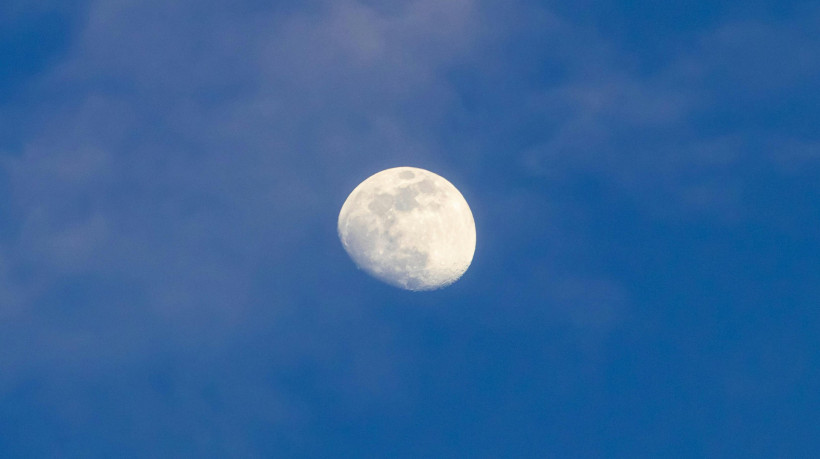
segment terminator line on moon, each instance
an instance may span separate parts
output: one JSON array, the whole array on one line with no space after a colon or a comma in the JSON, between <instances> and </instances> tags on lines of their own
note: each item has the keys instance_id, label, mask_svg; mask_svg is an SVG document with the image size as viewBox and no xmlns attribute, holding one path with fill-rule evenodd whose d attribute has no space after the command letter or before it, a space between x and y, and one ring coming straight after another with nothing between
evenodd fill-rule
<instances>
[{"instance_id":1,"label":"terminator line on moon","mask_svg":"<svg viewBox=\"0 0 820 459\"><path fill-rule=\"evenodd\" d=\"M382 171L368 178L354 189L342 206L338 221L338 233L345 250L359 267L376 278L394 286L409 290L434 290L451 284L460 278L472 263L476 242L476 231L472 213L465 199L453 185L442 177L424 169L409 167L398 167Z\"/></svg>"}]
</instances>

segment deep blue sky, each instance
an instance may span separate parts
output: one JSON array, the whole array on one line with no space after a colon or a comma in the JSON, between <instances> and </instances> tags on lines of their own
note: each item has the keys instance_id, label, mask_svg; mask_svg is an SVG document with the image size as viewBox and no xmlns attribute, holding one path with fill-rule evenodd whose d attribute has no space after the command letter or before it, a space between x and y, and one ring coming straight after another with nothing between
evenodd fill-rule
<instances>
[{"instance_id":1,"label":"deep blue sky","mask_svg":"<svg viewBox=\"0 0 820 459\"><path fill-rule=\"evenodd\" d=\"M0 3L0 457L234 456L245 457L816 457L820 452L820 38L820 10L814 2L726 2L423 0L405 1L10 1ZM377 170L404 165L428 168L456 184L473 208L479 238L474 262L462 280L441 291L414 294L383 285L357 270L336 239L337 211L353 187Z\"/></svg>"}]
</instances>

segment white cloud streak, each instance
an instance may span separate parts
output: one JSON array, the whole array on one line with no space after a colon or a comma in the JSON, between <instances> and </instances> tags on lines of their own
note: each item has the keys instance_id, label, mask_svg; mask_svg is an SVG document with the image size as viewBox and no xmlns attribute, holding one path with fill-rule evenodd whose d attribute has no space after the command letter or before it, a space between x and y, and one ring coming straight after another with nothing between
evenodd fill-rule
<instances>
[{"instance_id":1,"label":"white cloud streak","mask_svg":"<svg viewBox=\"0 0 820 459\"><path fill-rule=\"evenodd\" d=\"M409 364L396 356L390 329L358 340L347 335L351 320L378 329L386 325L361 307L357 294L328 306L330 294L297 292L296 285L320 286L331 277L315 266L305 269L304 258L333 247L333 219L347 191L376 169L403 164L446 170L488 171L508 164L520 178L557 182L587 173L635 199L646 212L733 212L743 195L743 185L733 171L749 158L743 149L751 140L732 132L703 138L693 133L692 118L713 104L711 74L747 84L740 91L782 90L816 75L817 58L789 43L815 43L798 32L783 35L792 25L729 25L706 35L695 53L670 60L667 68L647 76L629 67L631 57L594 32L539 9L519 22L498 12L495 4L470 0L417 0L391 6L352 1L313 3L268 11L242 10L227 3L102 1L90 3L86 20L66 56L34 84L41 95L34 112L38 131L1 164L10 181L9 207L20 227L0 247L0 392L28 376L53 371L61 375L95 374L139 363L171 346L180 354L241 343L245 334L278 333L271 358L284 367L339 360L337 345L345 346L349 360L328 372L346 382L354 398L387 386L396 394L408 389L402 373ZM606 334L626 312L629 292L614 280L560 272L561 266L551 265L524 280L529 288L547 283L539 300L554 309L540 318ZM547 84L521 82L508 51L527 32L545 46L529 53L566 73ZM452 76L462 71L498 85L499 111L484 115L473 113ZM501 153L475 144L527 116L541 121L544 134L533 134L526 147ZM772 43L772 58L788 49L791 63L783 80L743 54L747 43ZM814 141L784 136L792 154L768 159L786 169L817 160ZM541 198L500 184L486 208L501 218L511 202ZM75 299L71 310L59 310L66 283L94 290L97 300ZM299 326L318 321L323 341L297 336ZM214 390L231 400L234 378ZM584 241L548 240L550 250ZM442 128L466 120L460 132L441 134ZM282 407L283 416L303 417L299 407ZM282 402L259 387L265 406ZM766 73L761 79L743 79L734 72ZM104 293L111 282L127 293L120 296ZM195 378L208 365L202 364L179 378ZM337 322L327 319L340 310L349 315ZM280 320L272 332L259 323ZM225 425L225 439L239 435ZM209 406L196 406L194 412L207 414ZM86 326L93 317L99 329Z\"/></svg>"}]
</instances>

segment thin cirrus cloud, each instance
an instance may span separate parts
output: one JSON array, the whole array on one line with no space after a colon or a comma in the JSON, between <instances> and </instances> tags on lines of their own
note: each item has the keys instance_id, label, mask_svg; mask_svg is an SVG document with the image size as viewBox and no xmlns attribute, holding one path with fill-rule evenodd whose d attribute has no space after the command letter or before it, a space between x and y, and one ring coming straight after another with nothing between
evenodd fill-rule
<instances>
[{"instance_id":1,"label":"thin cirrus cloud","mask_svg":"<svg viewBox=\"0 0 820 459\"><path fill-rule=\"evenodd\" d=\"M341 203L334 199L349 183L337 173L371 156L386 162L425 157L435 150L434 140L410 134L398 111L419 93L448 91L435 74L448 56L469 43L460 27L440 28L430 17L456 26L471 7L471 2L414 2L404 10L380 14L359 4L325 5L285 14L224 14L224 8L204 9L203 16L189 17L184 4L99 2L90 4L66 53L31 84L50 97L36 98L31 105L40 120L22 148L6 157L3 166L12 192L5 198L16 228L3 241L3 298L5 306L2 339L3 388L12 388L24 380L45 373L64 381L125 364L127 373L154 356L266 332L255 325L261 315L281 325L271 344L283 349L275 359L280 362L333 358L327 342L313 342L288 333L290 313L300 300L299 281L309 267L300 260L316 239L326 215L335 215ZM338 378L358 381L371 372L359 363L341 371ZM341 331L338 323L310 322L330 336ZM352 345L351 356L374 354L368 346ZM379 365L386 373L373 376L384 382L390 379L392 365ZM46 394L46 405L60 407L59 397ZM382 75L358 82L373 67ZM235 391L222 384L217 390L228 398ZM352 303L346 307L351 317L361 317ZM347 30L364 30L348 38ZM321 246L338 242L321 238ZM30 342L41 344L25 353ZM263 397L279 400L274 391Z\"/></svg>"},{"instance_id":2,"label":"thin cirrus cloud","mask_svg":"<svg viewBox=\"0 0 820 459\"><path fill-rule=\"evenodd\" d=\"M464 191L476 215L479 244L474 265L464 280L471 308L439 312L441 320L518 330L544 324L576 330L583 345L598 346L632 314L630 287L604 269L585 230L587 218L575 181L602 183L604 192L629 201L645 219L723 217L743 221L746 168L773 165L783 174L800 174L817 165L817 139L793 124L761 133L756 124L773 115L767 98L777 98L807 119L817 120L816 109L794 103L817 75L816 40L809 32L816 11L767 25L735 20L698 33L649 69L616 38L545 8L523 3L461 0L418 0L395 6L363 1L284 3L273 9L227 3L101 1L84 3L64 51L27 83L28 107L0 107L2 120L21 113L29 122L14 147L5 148L1 171L7 182L0 209L8 215L0 237L0 390L18 389L26 380L56 380L34 396L63 425L88 426L94 410L87 404L67 405L66 395L92 403L82 379L94 374L107 401L102 418L112 421L133 412L141 429L132 436L107 430L112 443L129 441L151 453L150 439L169 431L175 439L207 433L226 451L255 451L256 445L242 435L243 422L267 422L297 430L310 422L310 405L297 397L299 382L282 380L267 364L298 374L320 372L339 385L345 407L369 406L398 397L403 408L420 384L411 370L424 359L402 342L384 317L364 306L370 294L348 286L365 280L341 275L351 268L334 235L335 218L346 194L362 179L387 166L412 165L440 171ZM480 313L508 302L509 317ZM225 363L236 354L265 356L265 364L254 358ZM177 409L161 397L178 389ZM494 290L470 280L493 278ZM156 378L139 379L161 365ZM208 452L208 441L193 446Z\"/></svg>"},{"instance_id":3,"label":"thin cirrus cloud","mask_svg":"<svg viewBox=\"0 0 820 459\"><path fill-rule=\"evenodd\" d=\"M513 23L484 27L496 6L468 1L435 2L419 1L387 11L354 2L322 4L267 13L235 12L218 4L189 16L186 4L91 2L67 54L38 79L37 86L58 96L37 101L36 110L44 114L35 137L27 140L21 154L5 162L14 192L8 198L20 225L17 236L4 241L7 270L21 263L55 282L61 276L83 272L102 272L129 277L159 304L243 300L253 265L264 258L253 246L262 245L275 254L305 237L291 221L318 221L313 207L331 207L324 185L340 193L350 184L336 173L364 160L382 164L408 159L445 165L459 159L441 159L458 139L441 142L431 120L453 124L446 113L465 111L463 95L447 72L470 65L491 75L504 65L505 55L489 46L492 40L516 39ZM514 128L504 125L522 101L523 115L544 124L544 133L526 132L531 144L509 151L523 173L556 178L587 172L642 195L647 188L675 194L680 205L732 207L742 185L732 178L732 165L742 160L736 151L755 139L733 132L703 138L691 124L692 114L703 110L715 75L754 65L743 53L718 50L756 42L776 43L781 30L796 29L784 41L800 40L803 20L770 27L730 25L705 34L699 46L713 53L685 53L669 59L666 68L649 76L637 74L604 38L542 11L528 23L558 45L546 46L540 59L566 63L566 79L542 88L510 87L497 115L502 122L486 130L488 136L505 136ZM812 57L807 55L783 77L800 82L812 72ZM771 74L741 80L753 85L782 88ZM48 289L48 283L22 280L12 290ZM478 152L478 164L491 164L496 153ZM200 285L216 285L223 293L197 294ZM682 178L695 167L699 182L690 184ZM739 62L730 66L717 57L730 53ZM734 40L738 35L754 35L755 40ZM301 201L281 198L298 195Z\"/></svg>"},{"instance_id":4,"label":"thin cirrus cloud","mask_svg":"<svg viewBox=\"0 0 820 459\"><path fill-rule=\"evenodd\" d=\"M341 193L348 184L337 173L357 163L415 160L440 165L453 163L430 120L451 123L447 113L464 111L464 97L447 72L468 65L503 80L504 54L490 44L518 38L512 22L485 28L495 5L464 1L438 2L419 1L387 11L354 2L309 5L303 9L265 12L235 12L216 4L192 16L184 4L91 2L67 54L38 79L37 86L57 93L58 98L37 101L37 111L46 115L20 155L5 162L15 192L10 195L14 215L21 221L17 237L4 241L7 270L23 264L38 273L39 281L7 279L8 290L28 292L29 301L63 276L96 272L125 277L143 288L145 297L160 310L188 305L250 302L248 279L267 256L289 256L287 247L305 240L294 221L318 222L315 208L332 208L325 186ZM554 58L566 66L566 79L541 88L510 87L497 115L503 122L486 130L489 136L507 136L506 118L514 116L520 100L524 115L543 123L544 133L526 132L532 144L510 152L523 173L559 178L588 172L644 196L646 188L674 194L679 205L732 207L739 195L730 167L741 159L735 151L754 139L702 138L690 124L710 89L709 76L721 69L743 68L742 52L732 53L741 63L729 67L711 54L691 53L669 58L666 68L650 76L636 74L604 38L541 10L526 22L550 42L539 59ZM753 34L758 42L772 42L789 24L769 28L740 24L704 34L702 49L743 46L737 34ZM784 78L800 80L812 69L809 55L805 67L794 67ZM478 152L478 164L491 164L495 153ZM682 178L695 167L699 183L688 183ZM777 87L769 74L766 85ZM637 139L649 132L652 140Z\"/></svg>"}]
</instances>

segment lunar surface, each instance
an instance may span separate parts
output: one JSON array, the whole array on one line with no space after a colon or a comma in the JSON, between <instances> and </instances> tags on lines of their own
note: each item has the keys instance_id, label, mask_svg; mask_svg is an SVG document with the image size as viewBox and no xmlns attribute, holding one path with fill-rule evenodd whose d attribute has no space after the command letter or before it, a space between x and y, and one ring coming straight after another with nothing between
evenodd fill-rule
<instances>
[{"instance_id":1,"label":"lunar surface","mask_svg":"<svg viewBox=\"0 0 820 459\"><path fill-rule=\"evenodd\" d=\"M382 171L368 178L353 190L343 205L338 220L338 233L344 248L358 266L376 278L394 286L415 291L437 289L451 284L460 278L470 265L475 251L476 233L473 215L465 199L453 185L442 177L427 170L410 167L398 167Z\"/></svg>"}]
</instances>

